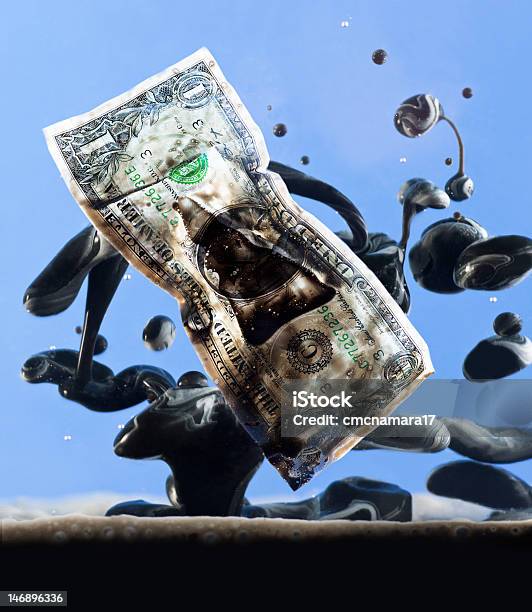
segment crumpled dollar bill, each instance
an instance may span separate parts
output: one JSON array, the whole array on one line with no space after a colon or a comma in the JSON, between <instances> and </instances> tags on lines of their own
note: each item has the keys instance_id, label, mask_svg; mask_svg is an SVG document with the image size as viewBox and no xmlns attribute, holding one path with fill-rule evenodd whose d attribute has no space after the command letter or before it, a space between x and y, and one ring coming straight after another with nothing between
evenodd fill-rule
<instances>
[{"instance_id":1,"label":"crumpled dollar bill","mask_svg":"<svg viewBox=\"0 0 532 612\"><path fill-rule=\"evenodd\" d=\"M368 425L341 431L328 427L302 428L297 437L281 436L281 411L292 399L286 383L334 379L351 380L357 389L369 382L371 401L358 403L357 411L387 416L433 370L426 344L372 272L326 226L294 202L280 176L267 170L269 159L263 136L208 49L201 50L86 114L63 121L44 130L49 148L74 198L95 227L135 268L179 301L184 326L209 375L214 379L246 430L263 449L267 457L294 489L308 481L316 472L343 455L373 429Z\"/></svg>"}]
</instances>

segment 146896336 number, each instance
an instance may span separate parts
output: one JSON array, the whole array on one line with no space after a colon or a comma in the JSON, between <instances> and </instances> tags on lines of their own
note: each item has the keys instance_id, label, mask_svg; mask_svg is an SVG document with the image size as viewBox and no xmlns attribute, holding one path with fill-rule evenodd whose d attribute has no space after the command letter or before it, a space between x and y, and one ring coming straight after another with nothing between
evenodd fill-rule
<instances>
[{"instance_id":1,"label":"146896336 number","mask_svg":"<svg viewBox=\"0 0 532 612\"><path fill-rule=\"evenodd\" d=\"M66 605L66 592L51 592L31 591L27 592L19 591L13 592L1 592L7 595L6 603L9 605L21 606L28 605L28 606L37 605L46 606L47 604L52 606L57 605Z\"/></svg>"}]
</instances>

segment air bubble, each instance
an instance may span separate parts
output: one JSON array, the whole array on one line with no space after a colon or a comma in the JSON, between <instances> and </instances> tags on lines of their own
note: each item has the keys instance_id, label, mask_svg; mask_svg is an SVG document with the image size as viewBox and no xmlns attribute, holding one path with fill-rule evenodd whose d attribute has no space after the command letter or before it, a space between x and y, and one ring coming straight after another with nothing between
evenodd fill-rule
<instances>
[{"instance_id":1,"label":"air bubble","mask_svg":"<svg viewBox=\"0 0 532 612\"><path fill-rule=\"evenodd\" d=\"M70 441L72 440L72 436L68 434L67 434L63 436L64 441Z\"/></svg>"},{"instance_id":2,"label":"air bubble","mask_svg":"<svg viewBox=\"0 0 532 612\"><path fill-rule=\"evenodd\" d=\"M105 527L103 530L102 535L103 535L105 539L109 539L113 538L115 534L113 528L111 527Z\"/></svg>"},{"instance_id":3,"label":"air bubble","mask_svg":"<svg viewBox=\"0 0 532 612\"><path fill-rule=\"evenodd\" d=\"M203 543L210 545L218 543L220 539L219 535L215 532L211 531L206 531L201 537Z\"/></svg>"},{"instance_id":4,"label":"air bubble","mask_svg":"<svg viewBox=\"0 0 532 612\"><path fill-rule=\"evenodd\" d=\"M489 302L494 303L496 303L498 300L498 298L494 296L493 296L489 298Z\"/></svg>"},{"instance_id":5,"label":"air bubble","mask_svg":"<svg viewBox=\"0 0 532 612\"><path fill-rule=\"evenodd\" d=\"M342 20L340 23L340 27L343 28L347 28L351 25L350 24L348 20Z\"/></svg>"},{"instance_id":6,"label":"air bubble","mask_svg":"<svg viewBox=\"0 0 532 612\"><path fill-rule=\"evenodd\" d=\"M123 280L128 281L132 279L132 275L130 273L126 273L125 275L124 273Z\"/></svg>"},{"instance_id":7,"label":"air bubble","mask_svg":"<svg viewBox=\"0 0 532 612\"><path fill-rule=\"evenodd\" d=\"M399 161L400 161L401 164L403 164L407 162L407 158L405 157L401 157Z\"/></svg>"},{"instance_id":8,"label":"air bubble","mask_svg":"<svg viewBox=\"0 0 532 612\"><path fill-rule=\"evenodd\" d=\"M59 531L55 532L53 537L56 542L65 542L67 539L67 534L63 531Z\"/></svg>"},{"instance_id":9,"label":"air bubble","mask_svg":"<svg viewBox=\"0 0 532 612\"><path fill-rule=\"evenodd\" d=\"M129 540L130 540L134 538L138 535L137 529L133 526L129 525L124 528L123 533L124 537Z\"/></svg>"}]
</instances>

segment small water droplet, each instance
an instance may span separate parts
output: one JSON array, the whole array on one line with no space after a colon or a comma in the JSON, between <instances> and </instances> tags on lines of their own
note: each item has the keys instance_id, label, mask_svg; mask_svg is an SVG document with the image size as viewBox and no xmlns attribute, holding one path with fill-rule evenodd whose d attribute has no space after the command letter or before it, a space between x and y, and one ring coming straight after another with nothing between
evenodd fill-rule
<instances>
[{"instance_id":1,"label":"small water droplet","mask_svg":"<svg viewBox=\"0 0 532 612\"><path fill-rule=\"evenodd\" d=\"M81 334L83 330L83 327L78 325L79 326L76 326L74 331L75 331L76 334Z\"/></svg>"},{"instance_id":2,"label":"small water droplet","mask_svg":"<svg viewBox=\"0 0 532 612\"><path fill-rule=\"evenodd\" d=\"M489 298L489 302L494 303L496 303L498 300L498 298L494 296L492 296Z\"/></svg>"},{"instance_id":3,"label":"small water droplet","mask_svg":"<svg viewBox=\"0 0 532 612\"><path fill-rule=\"evenodd\" d=\"M453 159L451 157L447 157L445 160L445 164L448 166L451 166L453 162Z\"/></svg>"},{"instance_id":4,"label":"small water droplet","mask_svg":"<svg viewBox=\"0 0 532 612\"><path fill-rule=\"evenodd\" d=\"M267 107L267 111L271 111L272 109L272 105L268 104Z\"/></svg>"},{"instance_id":5,"label":"small water droplet","mask_svg":"<svg viewBox=\"0 0 532 612\"><path fill-rule=\"evenodd\" d=\"M348 28L350 25L349 21L347 20L342 20L340 23L341 28Z\"/></svg>"},{"instance_id":6,"label":"small water droplet","mask_svg":"<svg viewBox=\"0 0 532 612\"><path fill-rule=\"evenodd\" d=\"M66 435L64 435L64 441L70 441L72 440L72 436L68 434Z\"/></svg>"},{"instance_id":7,"label":"small water droplet","mask_svg":"<svg viewBox=\"0 0 532 612\"><path fill-rule=\"evenodd\" d=\"M124 273L123 280L127 281L131 280L132 276L130 273L126 273L125 275Z\"/></svg>"},{"instance_id":8,"label":"small water droplet","mask_svg":"<svg viewBox=\"0 0 532 612\"><path fill-rule=\"evenodd\" d=\"M403 164L407 162L407 158L405 157L401 157L399 161L400 161L401 164Z\"/></svg>"},{"instance_id":9,"label":"small water droplet","mask_svg":"<svg viewBox=\"0 0 532 612\"><path fill-rule=\"evenodd\" d=\"M208 64L210 68L214 67L215 63L215 62L211 60Z\"/></svg>"},{"instance_id":10,"label":"small water droplet","mask_svg":"<svg viewBox=\"0 0 532 612\"><path fill-rule=\"evenodd\" d=\"M462 96L467 99L470 99L473 95L473 90L469 87L467 87L462 90Z\"/></svg>"},{"instance_id":11,"label":"small water droplet","mask_svg":"<svg viewBox=\"0 0 532 612\"><path fill-rule=\"evenodd\" d=\"M300 159L300 163L303 165L308 165L310 161L309 157L307 155L303 155Z\"/></svg>"}]
</instances>

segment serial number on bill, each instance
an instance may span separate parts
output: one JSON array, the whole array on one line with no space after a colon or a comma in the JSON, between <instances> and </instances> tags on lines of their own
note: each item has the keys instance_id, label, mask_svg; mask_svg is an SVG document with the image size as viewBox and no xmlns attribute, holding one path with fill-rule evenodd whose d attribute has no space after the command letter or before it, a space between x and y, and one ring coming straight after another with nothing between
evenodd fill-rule
<instances>
[{"instance_id":1,"label":"serial number on bill","mask_svg":"<svg viewBox=\"0 0 532 612\"><path fill-rule=\"evenodd\" d=\"M327 304L317 309L317 312L322 315L323 320L328 326L340 345L352 361L362 369L367 369L371 371L374 367L370 363L360 352L360 348L356 340L351 336L329 308ZM372 355L375 361L381 360L385 355L382 350L379 350Z\"/></svg>"}]
</instances>

